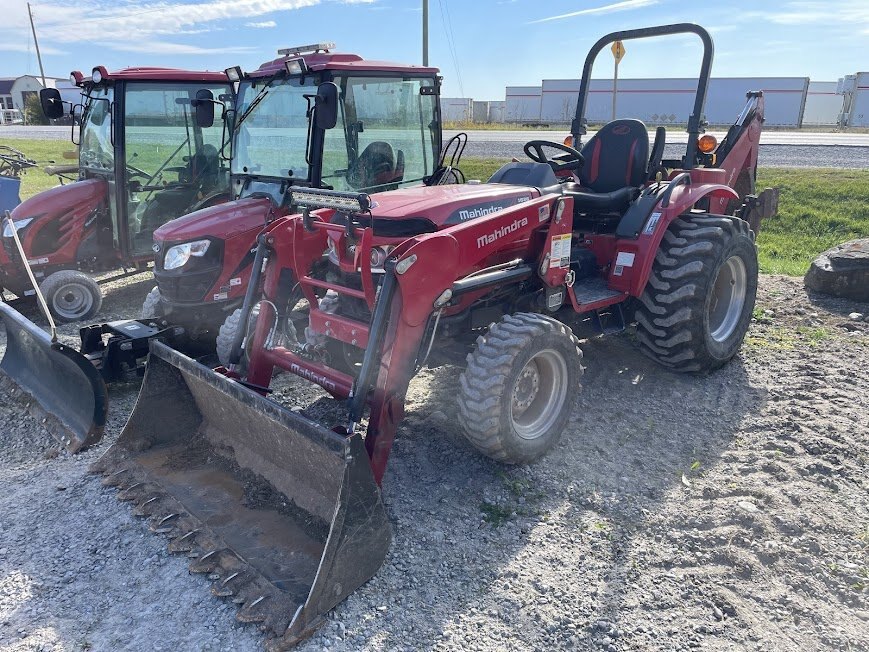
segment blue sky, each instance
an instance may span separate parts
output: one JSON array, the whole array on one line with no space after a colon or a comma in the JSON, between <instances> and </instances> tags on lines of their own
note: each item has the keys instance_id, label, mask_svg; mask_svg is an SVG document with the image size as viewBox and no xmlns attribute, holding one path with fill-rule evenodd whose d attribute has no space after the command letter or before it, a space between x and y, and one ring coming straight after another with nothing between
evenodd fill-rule
<instances>
[{"instance_id":1,"label":"blue sky","mask_svg":"<svg viewBox=\"0 0 869 652\"><path fill-rule=\"evenodd\" d=\"M582 0L430 0L430 63L440 68L445 78L444 95L503 100L505 85L538 85L543 78L578 78L586 51L597 38L611 31L672 22L696 21L711 30L716 46L713 76L808 76L815 80L835 80L844 75L869 69L869 0L779 1ZM133 65L155 65L218 70L237 64L248 70L273 57L278 48L329 40L337 43L338 51L355 52L366 57L421 63L421 0L31 0L46 75L66 77L72 68L87 71L99 63L111 69ZM695 37L679 36L648 43L628 42L619 77L695 76L701 51ZM39 73L24 0L2 0L3 21L0 25L0 77ZM611 76L613 59L607 54L601 56L594 76Z\"/></svg>"}]
</instances>

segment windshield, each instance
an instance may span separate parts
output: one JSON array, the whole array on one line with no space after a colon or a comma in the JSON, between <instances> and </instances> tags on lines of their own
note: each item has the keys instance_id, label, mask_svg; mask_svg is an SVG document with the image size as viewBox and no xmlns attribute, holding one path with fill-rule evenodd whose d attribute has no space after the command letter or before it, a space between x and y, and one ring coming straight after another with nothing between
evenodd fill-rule
<instances>
[{"instance_id":1,"label":"windshield","mask_svg":"<svg viewBox=\"0 0 869 652\"><path fill-rule=\"evenodd\" d=\"M86 99L85 113L81 130L80 157L80 166L85 168L114 171L114 151L111 140L111 133L112 125L111 112L113 97L113 87L99 87L91 89Z\"/></svg>"},{"instance_id":2,"label":"windshield","mask_svg":"<svg viewBox=\"0 0 869 652\"><path fill-rule=\"evenodd\" d=\"M242 83L239 90L238 115L243 117L236 129L231 170L235 174L304 179L308 178L309 167L305 155L308 138L307 99L303 96L316 94L316 86L312 83L301 85L297 78Z\"/></svg>"},{"instance_id":3,"label":"windshield","mask_svg":"<svg viewBox=\"0 0 869 652\"><path fill-rule=\"evenodd\" d=\"M220 106L216 110L217 117L211 127L200 127L196 122L191 102L201 90L208 90L217 101L228 92L227 86L179 82L138 82L127 84L124 97L123 138L126 157L127 227L132 252L139 256L151 251L153 231L169 221L197 209L202 201L228 190L228 171L222 166L219 154L223 129Z\"/></svg>"},{"instance_id":4,"label":"windshield","mask_svg":"<svg viewBox=\"0 0 869 652\"><path fill-rule=\"evenodd\" d=\"M337 190L354 190L377 191L418 184L432 173L438 157L440 129L437 110L438 104L434 78L359 77L347 76L334 79L341 89L342 104L337 126L326 133L323 157L323 182Z\"/></svg>"},{"instance_id":5,"label":"windshield","mask_svg":"<svg viewBox=\"0 0 869 652\"><path fill-rule=\"evenodd\" d=\"M297 78L242 83L239 92L238 113L240 117L236 130L231 168L234 175L302 179L332 189L376 191L417 184L432 173L439 153L440 131L435 78L336 76L334 80L340 91L338 118L336 126L325 132L322 154L322 180L310 179L310 169L306 156L309 128L307 95L316 95L316 85L312 82L301 86ZM252 191L254 186L247 183L247 190ZM313 152L307 158L313 162Z\"/></svg>"}]
</instances>

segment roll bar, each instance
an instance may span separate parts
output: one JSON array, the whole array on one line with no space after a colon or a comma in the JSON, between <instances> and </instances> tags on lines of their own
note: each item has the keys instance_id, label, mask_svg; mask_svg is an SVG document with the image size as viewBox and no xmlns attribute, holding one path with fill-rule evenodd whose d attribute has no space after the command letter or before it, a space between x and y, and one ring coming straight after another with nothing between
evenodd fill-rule
<instances>
[{"instance_id":1,"label":"roll bar","mask_svg":"<svg viewBox=\"0 0 869 652\"><path fill-rule=\"evenodd\" d=\"M575 115L571 128L574 146L578 148L581 144L581 138L586 132L587 121L585 115L592 68L597 56L604 47L616 41L629 40L686 33L697 34L703 43L704 51L692 114L689 117L687 131L689 135L687 148L683 167L688 170L693 167L697 152L697 139L702 132L702 119L713 57L714 47L710 34L701 26L690 23L679 23L610 33L597 41L590 50L585 60Z\"/></svg>"}]
</instances>

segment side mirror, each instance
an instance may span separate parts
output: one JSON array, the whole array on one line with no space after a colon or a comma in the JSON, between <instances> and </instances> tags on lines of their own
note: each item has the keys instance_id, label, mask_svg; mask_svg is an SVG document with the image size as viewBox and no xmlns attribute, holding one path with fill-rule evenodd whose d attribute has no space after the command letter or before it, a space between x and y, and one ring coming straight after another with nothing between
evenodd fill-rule
<instances>
[{"instance_id":1,"label":"side mirror","mask_svg":"<svg viewBox=\"0 0 869 652\"><path fill-rule=\"evenodd\" d=\"M214 96L211 90L205 89L199 89L196 93L196 98L193 102L195 109L195 116L197 125L201 128L208 128L213 126L215 116L214 103Z\"/></svg>"},{"instance_id":2,"label":"side mirror","mask_svg":"<svg viewBox=\"0 0 869 652\"><path fill-rule=\"evenodd\" d=\"M64 113L63 101L59 90L55 88L44 88L39 91L40 102L42 110L46 118L51 119L55 119L63 117Z\"/></svg>"},{"instance_id":3,"label":"side mirror","mask_svg":"<svg viewBox=\"0 0 869 652\"><path fill-rule=\"evenodd\" d=\"M315 117L317 127L321 129L326 130L334 128L337 123L338 111L338 102L339 90L337 85L333 82L324 82L319 85L315 101Z\"/></svg>"}]
</instances>

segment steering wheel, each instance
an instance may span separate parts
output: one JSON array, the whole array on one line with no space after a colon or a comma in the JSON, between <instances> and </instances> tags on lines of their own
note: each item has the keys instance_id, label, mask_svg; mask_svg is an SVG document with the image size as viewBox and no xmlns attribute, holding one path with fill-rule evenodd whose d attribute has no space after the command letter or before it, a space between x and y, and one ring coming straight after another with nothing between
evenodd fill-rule
<instances>
[{"instance_id":1,"label":"steering wheel","mask_svg":"<svg viewBox=\"0 0 869 652\"><path fill-rule=\"evenodd\" d=\"M533 140L526 143L523 149L525 154L534 162L547 164L552 168L553 172L557 172L567 170L578 170L583 167L585 160L583 155L579 151L572 147L557 142L538 140ZM549 148L559 150L568 154L569 158L560 160L548 158L544 153L543 148Z\"/></svg>"}]
</instances>

